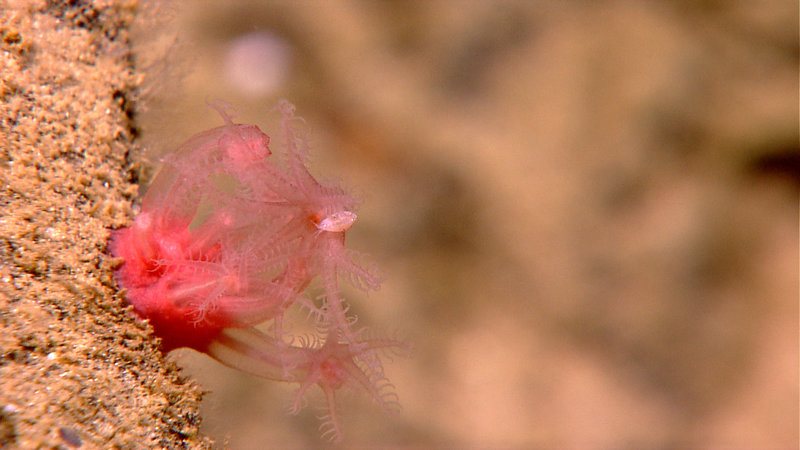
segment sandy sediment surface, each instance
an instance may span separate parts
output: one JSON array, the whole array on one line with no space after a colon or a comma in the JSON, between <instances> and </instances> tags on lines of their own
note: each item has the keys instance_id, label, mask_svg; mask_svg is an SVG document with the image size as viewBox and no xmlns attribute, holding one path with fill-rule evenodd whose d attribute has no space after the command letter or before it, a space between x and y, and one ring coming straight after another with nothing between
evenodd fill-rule
<instances>
[{"instance_id":1,"label":"sandy sediment surface","mask_svg":"<svg viewBox=\"0 0 800 450\"><path fill-rule=\"evenodd\" d=\"M115 261L103 253L111 229L126 225L132 217L131 200L136 197L140 169L132 162L136 155L133 101L144 76L131 66L128 30L136 13L134 1L66 2L0 1L0 243L0 447L18 448L207 447L209 442L199 433L198 404L201 394L196 385L182 377L174 365L166 364L148 330L130 314L110 275Z\"/></svg>"}]
</instances>

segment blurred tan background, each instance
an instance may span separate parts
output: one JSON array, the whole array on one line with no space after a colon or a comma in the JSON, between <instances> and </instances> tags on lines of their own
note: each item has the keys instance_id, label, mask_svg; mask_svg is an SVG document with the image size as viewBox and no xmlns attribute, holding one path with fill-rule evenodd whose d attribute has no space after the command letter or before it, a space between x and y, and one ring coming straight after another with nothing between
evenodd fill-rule
<instances>
[{"instance_id":1,"label":"blurred tan background","mask_svg":"<svg viewBox=\"0 0 800 450\"><path fill-rule=\"evenodd\" d=\"M369 253L389 275L381 291L368 296L350 289L347 294L364 324L405 333L416 345L415 357L386 364L405 408L398 417L384 416L363 398L344 401L345 447L416 448L798 448L798 427L798 4L793 1L398 1L186 2L157 12L169 16L160 42L173 43L165 64L143 52L141 64L152 64L149 109L141 116L142 136L155 157L198 132L222 123L205 105L206 99L223 98L239 108L238 122L259 124L270 135L277 116L268 112L281 97L292 101L311 129L314 172L324 178L340 177L366 198L349 238L351 247ZM232 449L321 446L313 405L296 417L284 414L293 388L228 370L204 356L181 350L174 357L211 392L204 401L205 431Z\"/></svg>"}]
</instances>

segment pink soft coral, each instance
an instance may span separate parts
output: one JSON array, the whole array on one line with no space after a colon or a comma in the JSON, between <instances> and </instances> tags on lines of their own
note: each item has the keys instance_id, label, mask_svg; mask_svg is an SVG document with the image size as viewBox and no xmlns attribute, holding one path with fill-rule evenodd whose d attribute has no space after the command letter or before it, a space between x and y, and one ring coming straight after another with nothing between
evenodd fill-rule
<instances>
[{"instance_id":1,"label":"pink soft coral","mask_svg":"<svg viewBox=\"0 0 800 450\"><path fill-rule=\"evenodd\" d=\"M392 339L365 337L364 329L357 329L339 288L340 275L362 290L378 289L381 279L375 268L358 263L362 258L344 246L346 232L356 220L356 200L339 187L322 185L306 170L307 146L294 129L294 106L284 101L278 105L286 150L278 164L269 148L270 138L254 125L235 124L222 106L216 105L226 124L197 135L163 159L164 165L144 198L142 211L131 226L114 232L110 246L112 255L125 259L116 276L137 313L151 322L165 352L185 346L208 354L223 363L265 378L301 384L291 410L297 412L309 387L316 384L324 391L328 406L323 435L335 440L341 439L334 392L345 386L365 393L387 410L395 410L399 405L384 374L378 352L408 350L405 343ZM294 304L306 309L320 335L300 338L287 333L283 313ZM305 293L312 282L319 283L324 294L315 298ZM251 326L272 320L269 334Z\"/></svg>"}]
</instances>

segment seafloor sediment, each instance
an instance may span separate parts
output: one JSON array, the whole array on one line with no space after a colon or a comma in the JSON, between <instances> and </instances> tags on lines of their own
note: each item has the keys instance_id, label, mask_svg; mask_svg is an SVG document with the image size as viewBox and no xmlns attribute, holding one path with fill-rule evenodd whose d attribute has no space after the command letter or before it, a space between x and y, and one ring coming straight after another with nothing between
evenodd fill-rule
<instances>
[{"instance_id":1,"label":"seafloor sediment","mask_svg":"<svg viewBox=\"0 0 800 450\"><path fill-rule=\"evenodd\" d=\"M130 62L129 29L136 12L135 2L9 2L0 2L0 226L0 448L97 448L208 447L208 441L198 432L200 392L196 385L182 378L175 366L165 362L145 327L127 309L110 276L115 261L104 253L110 229L130 222L132 199L137 195L138 168L131 162L136 152L133 100L144 76Z\"/></svg>"}]
</instances>

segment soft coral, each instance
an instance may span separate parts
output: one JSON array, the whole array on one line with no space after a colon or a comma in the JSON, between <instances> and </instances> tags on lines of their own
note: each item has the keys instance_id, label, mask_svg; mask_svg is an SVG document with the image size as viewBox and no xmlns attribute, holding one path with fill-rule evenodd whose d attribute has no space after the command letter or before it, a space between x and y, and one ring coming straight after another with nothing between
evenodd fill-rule
<instances>
[{"instance_id":1,"label":"soft coral","mask_svg":"<svg viewBox=\"0 0 800 450\"><path fill-rule=\"evenodd\" d=\"M381 278L374 266L357 263L362 258L345 247L345 234L356 219L354 198L339 187L320 184L306 169L307 146L294 127L294 107L286 101L279 103L285 148L282 164L271 162L270 138L254 125L235 124L222 105L214 105L226 124L195 136L163 159L164 165L144 198L143 208L130 227L114 232L110 247L112 255L125 259L116 276L137 313L151 322L166 351L185 346L209 354L225 364L271 379L301 384L293 409L296 413L307 389L316 383L326 395L329 412L325 424L328 437L340 438L334 393L344 385L365 392L391 411L397 404L377 353L380 349L405 350L407 344L395 339L363 338L363 329L356 329L339 287L340 275L362 290L378 289ZM284 311L298 303L314 316L320 335L300 340L284 331ZM316 279L321 285L324 294L315 298L306 295L308 286ZM251 326L272 320L271 334L262 333Z\"/></svg>"}]
</instances>

